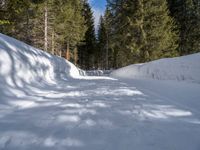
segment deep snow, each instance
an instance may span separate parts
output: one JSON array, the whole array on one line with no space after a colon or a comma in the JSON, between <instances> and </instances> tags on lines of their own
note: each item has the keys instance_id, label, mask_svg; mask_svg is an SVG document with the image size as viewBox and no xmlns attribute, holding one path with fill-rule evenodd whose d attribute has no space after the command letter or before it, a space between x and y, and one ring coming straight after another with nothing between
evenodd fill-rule
<instances>
[{"instance_id":1,"label":"deep snow","mask_svg":"<svg viewBox=\"0 0 200 150\"><path fill-rule=\"evenodd\" d=\"M118 78L133 79L150 79L165 80L169 80L184 81L191 82L200 83L200 52L196 54L181 57L171 58L167 58L154 61L148 63L132 65L122 68L119 69L112 72L111 76Z\"/></svg>"},{"instance_id":2,"label":"deep snow","mask_svg":"<svg viewBox=\"0 0 200 150\"><path fill-rule=\"evenodd\" d=\"M190 82L162 81L147 79L115 79L107 77L85 77L79 75L80 71L83 75L85 73L72 64L61 58L50 55L4 35L0 34L0 149L3 150L90 150L193 150L200 150L200 84Z\"/></svg>"}]
</instances>

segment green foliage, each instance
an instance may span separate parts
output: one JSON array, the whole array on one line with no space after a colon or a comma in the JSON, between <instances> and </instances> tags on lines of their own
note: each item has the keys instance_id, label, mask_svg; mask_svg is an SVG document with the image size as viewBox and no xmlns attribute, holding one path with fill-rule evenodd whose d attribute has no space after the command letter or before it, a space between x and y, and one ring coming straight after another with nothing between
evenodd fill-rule
<instances>
[{"instance_id":1,"label":"green foliage","mask_svg":"<svg viewBox=\"0 0 200 150\"><path fill-rule=\"evenodd\" d=\"M82 68L86 69L90 69L97 65L98 61L97 63L98 55L97 56L98 51L96 45L95 29L94 24L94 20L92 11L90 6L87 0L84 0L83 3L82 14L84 18L85 21L86 31L84 35L84 39L79 47L79 64Z\"/></svg>"},{"instance_id":2,"label":"green foliage","mask_svg":"<svg viewBox=\"0 0 200 150\"><path fill-rule=\"evenodd\" d=\"M47 7L48 35L48 51L50 52L53 48L58 51L65 49L68 43L71 47L75 47L83 40L85 31L86 31L84 18L82 15L83 4L81 0L67 0L69 1L63 0L6 0L4 11L0 11L0 16L2 16L0 19L0 32L14 37L25 42L42 49L44 48L44 38L45 34L44 33L45 26L44 15L45 17L44 11Z\"/></svg>"},{"instance_id":3,"label":"green foliage","mask_svg":"<svg viewBox=\"0 0 200 150\"><path fill-rule=\"evenodd\" d=\"M200 52L200 8L200 1L198 0L186 0L182 1L174 0L168 0L170 11L171 16L175 18L177 24L179 29L180 35L179 51L181 55L192 54L190 53Z\"/></svg>"},{"instance_id":4,"label":"green foliage","mask_svg":"<svg viewBox=\"0 0 200 150\"><path fill-rule=\"evenodd\" d=\"M176 27L173 20L169 15L167 4L166 0L123 0L125 1L117 0L110 1L109 10L110 8L114 17L111 18L111 26L113 33L111 36L113 48L118 50L117 55L118 66L122 66L127 65L131 63L142 62L158 59L164 57L169 57L176 56L176 52L178 36L177 35Z\"/></svg>"},{"instance_id":5,"label":"green foliage","mask_svg":"<svg viewBox=\"0 0 200 150\"><path fill-rule=\"evenodd\" d=\"M81 13L82 8L79 0L72 0L67 2L65 1L60 1L57 6L58 10L58 14L56 15L55 28L59 35L60 34L64 33L62 38L63 42L68 42L73 46L77 45L83 38L84 36L85 30L84 23L84 19Z\"/></svg>"},{"instance_id":6,"label":"green foliage","mask_svg":"<svg viewBox=\"0 0 200 150\"><path fill-rule=\"evenodd\" d=\"M7 20L0 20L0 25L10 24L11 23Z\"/></svg>"},{"instance_id":7,"label":"green foliage","mask_svg":"<svg viewBox=\"0 0 200 150\"><path fill-rule=\"evenodd\" d=\"M104 16L101 16L98 33L98 40L96 39L93 14L90 6L87 0L3 0L0 3L0 32L14 37L25 42L41 49L46 49L53 54L62 55L68 50L68 54L74 55L71 60L75 60L83 69L102 68L100 69L116 68L134 63L144 62L166 57L173 57L179 55L184 55L200 51L200 0L107 0L108 4ZM45 24L45 17L47 21Z\"/></svg>"},{"instance_id":8,"label":"green foliage","mask_svg":"<svg viewBox=\"0 0 200 150\"><path fill-rule=\"evenodd\" d=\"M21 40L22 40L26 39L23 37L27 34L26 31L26 25L27 14L30 3L29 1L25 0L7 0L4 5L5 5L3 10L1 11L0 12L0 16L3 18L0 18L1 22L1 25L0 32L10 35L11 35ZM20 33L22 34L19 34Z\"/></svg>"}]
</instances>

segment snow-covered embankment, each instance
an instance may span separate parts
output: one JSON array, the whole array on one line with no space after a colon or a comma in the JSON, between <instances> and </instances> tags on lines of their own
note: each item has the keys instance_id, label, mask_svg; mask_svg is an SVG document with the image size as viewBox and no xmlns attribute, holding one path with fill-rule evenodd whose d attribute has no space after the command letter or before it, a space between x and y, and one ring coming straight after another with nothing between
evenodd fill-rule
<instances>
[{"instance_id":1,"label":"snow-covered embankment","mask_svg":"<svg viewBox=\"0 0 200 150\"><path fill-rule=\"evenodd\" d=\"M64 77L71 78L75 78L79 76L79 71L73 64L69 62L64 59L54 56L42 51L28 45L22 42L16 40L0 33L0 83L6 85L13 87L15 86L19 87L23 87L23 84L28 84L42 82L50 84L54 84L56 80L64 79Z\"/></svg>"},{"instance_id":2,"label":"snow-covered embankment","mask_svg":"<svg viewBox=\"0 0 200 150\"><path fill-rule=\"evenodd\" d=\"M148 79L169 80L174 80L183 81L196 82L200 83L200 52L196 54L181 57L171 58L167 58L154 61L148 63L132 65L113 71L111 74L112 77L128 79Z\"/></svg>"}]
</instances>

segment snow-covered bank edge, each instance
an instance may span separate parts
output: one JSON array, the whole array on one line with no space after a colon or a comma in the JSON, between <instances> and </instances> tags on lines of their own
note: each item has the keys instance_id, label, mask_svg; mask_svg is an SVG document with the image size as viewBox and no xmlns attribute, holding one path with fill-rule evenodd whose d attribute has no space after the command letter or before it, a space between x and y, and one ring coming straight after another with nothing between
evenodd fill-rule
<instances>
[{"instance_id":1,"label":"snow-covered bank edge","mask_svg":"<svg viewBox=\"0 0 200 150\"><path fill-rule=\"evenodd\" d=\"M123 68L121 68L112 72L110 76L115 78L128 79L148 79L165 80L169 80L184 81L191 82L200 83L200 53L196 53L191 55L173 58L167 58L154 61L148 63L131 65Z\"/></svg>"},{"instance_id":2,"label":"snow-covered bank edge","mask_svg":"<svg viewBox=\"0 0 200 150\"><path fill-rule=\"evenodd\" d=\"M1 57L0 60L1 66L0 73L1 77L7 77L11 75L15 76L15 79L23 79L30 82L31 81L39 77L40 78L49 82L50 82L60 77L65 74L69 77L73 78L77 78L80 76L78 68L73 65L73 64L62 58L55 56L43 51L28 45L15 39L2 34L0 34L0 53Z\"/></svg>"},{"instance_id":3,"label":"snow-covered bank edge","mask_svg":"<svg viewBox=\"0 0 200 150\"><path fill-rule=\"evenodd\" d=\"M63 58L50 54L46 52L33 47L15 39L0 33L0 85L6 86L14 88L18 88L23 87L28 84L39 84L37 85L46 84L56 84L57 82L68 81L72 79L100 79L100 77L89 78L84 70L82 70L70 62ZM102 79L107 79L106 77Z\"/></svg>"}]
</instances>

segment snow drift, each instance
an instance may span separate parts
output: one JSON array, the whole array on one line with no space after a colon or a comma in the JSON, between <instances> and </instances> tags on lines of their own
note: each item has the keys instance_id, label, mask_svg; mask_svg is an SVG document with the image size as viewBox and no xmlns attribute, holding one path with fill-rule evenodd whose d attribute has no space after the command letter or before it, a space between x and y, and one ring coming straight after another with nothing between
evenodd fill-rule
<instances>
[{"instance_id":1,"label":"snow drift","mask_svg":"<svg viewBox=\"0 0 200 150\"><path fill-rule=\"evenodd\" d=\"M122 68L112 72L111 75L112 77L130 79L147 79L168 80L174 80L183 81L196 82L200 83L200 52L196 54L173 58L167 58L154 61L148 63L132 65Z\"/></svg>"},{"instance_id":2,"label":"snow drift","mask_svg":"<svg viewBox=\"0 0 200 150\"><path fill-rule=\"evenodd\" d=\"M79 77L79 70L71 63L62 58L57 57L35 48L28 45L24 43L4 35L0 33L0 84L12 88L23 88L27 84L54 84L58 81L62 80L66 80Z\"/></svg>"},{"instance_id":3,"label":"snow drift","mask_svg":"<svg viewBox=\"0 0 200 150\"><path fill-rule=\"evenodd\" d=\"M134 148L138 150L195 150L199 149L200 130L200 114L199 110L200 106L200 92L199 94L200 84L171 82L167 82L148 80L134 80L126 82L117 80L107 77L79 76L79 72L86 76L86 73L65 60L36 49L4 35L0 34L0 150L86 150L100 150L104 149L115 150L131 150ZM199 59L191 58L192 62ZM196 67L192 63L190 67Z\"/></svg>"}]
</instances>

